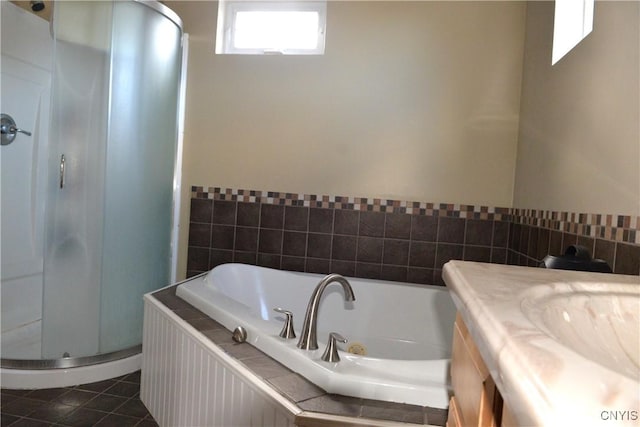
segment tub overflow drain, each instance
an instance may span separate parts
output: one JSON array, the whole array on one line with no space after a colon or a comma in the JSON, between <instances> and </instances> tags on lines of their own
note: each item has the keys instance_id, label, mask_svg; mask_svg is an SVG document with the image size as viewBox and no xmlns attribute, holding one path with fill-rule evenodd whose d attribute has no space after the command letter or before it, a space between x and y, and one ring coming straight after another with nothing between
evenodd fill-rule
<instances>
[{"instance_id":1,"label":"tub overflow drain","mask_svg":"<svg viewBox=\"0 0 640 427\"><path fill-rule=\"evenodd\" d=\"M238 343L242 343L246 341L247 337L247 333L245 328L241 326L239 326L234 329L232 337L233 340Z\"/></svg>"},{"instance_id":2,"label":"tub overflow drain","mask_svg":"<svg viewBox=\"0 0 640 427\"><path fill-rule=\"evenodd\" d=\"M361 356L367 355L367 350L363 343L355 342L348 346L347 352L358 355L363 355Z\"/></svg>"}]
</instances>

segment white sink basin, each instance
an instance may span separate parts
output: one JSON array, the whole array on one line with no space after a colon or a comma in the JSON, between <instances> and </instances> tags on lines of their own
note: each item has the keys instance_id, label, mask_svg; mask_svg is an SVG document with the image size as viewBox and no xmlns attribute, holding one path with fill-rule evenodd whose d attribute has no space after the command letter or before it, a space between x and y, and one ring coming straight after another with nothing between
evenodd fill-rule
<instances>
[{"instance_id":1,"label":"white sink basin","mask_svg":"<svg viewBox=\"0 0 640 427\"><path fill-rule=\"evenodd\" d=\"M640 285L614 284L581 284L580 289L557 289L552 289L547 286L529 289L521 303L521 310L535 326L559 343L586 358L598 364L636 381L640 381Z\"/></svg>"},{"instance_id":2,"label":"white sink basin","mask_svg":"<svg viewBox=\"0 0 640 427\"><path fill-rule=\"evenodd\" d=\"M451 261L443 267L443 275L461 316L465 321L504 400L519 425L552 426L600 426L621 425L638 427L638 418L614 419L608 416L616 411L640 412L640 276L582 272Z\"/></svg>"}]
</instances>

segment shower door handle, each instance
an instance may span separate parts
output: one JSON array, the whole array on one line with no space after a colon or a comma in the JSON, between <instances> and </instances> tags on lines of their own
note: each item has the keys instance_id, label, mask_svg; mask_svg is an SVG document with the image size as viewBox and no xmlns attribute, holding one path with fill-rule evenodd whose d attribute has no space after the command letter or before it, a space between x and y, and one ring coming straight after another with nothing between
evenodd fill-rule
<instances>
[{"instance_id":1,"label":"shower door handle","mask_svg":"<svg viewBox=\"0 0 640 427\"><path fill-rule=\"evenodd\" d=\"M59 174L59 187L61 190L64 186L65 176L65 156L66 155L62 154L60 159Z\"/></svg>"}]
</instances>

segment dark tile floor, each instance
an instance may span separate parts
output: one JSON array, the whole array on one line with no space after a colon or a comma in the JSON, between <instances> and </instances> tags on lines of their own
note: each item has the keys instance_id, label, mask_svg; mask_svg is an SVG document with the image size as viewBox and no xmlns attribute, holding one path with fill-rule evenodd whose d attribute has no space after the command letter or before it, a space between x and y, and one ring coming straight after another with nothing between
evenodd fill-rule
<instances>
[{"instance_id":1,"label":"dark tile floor","mask_svg":"<svg viewBox=\"0 0 640 427\"><path fill-rule=\"evenodd\" d=\"M18 390L4 389L0 390L1 404L0 410L2 427L51 426L88 427L89 426L112 427L149 427L158 425L139 398L140 386L140 370L124 376L99 382L71 387L35 390Z\"/></svg>"}]
</instances>

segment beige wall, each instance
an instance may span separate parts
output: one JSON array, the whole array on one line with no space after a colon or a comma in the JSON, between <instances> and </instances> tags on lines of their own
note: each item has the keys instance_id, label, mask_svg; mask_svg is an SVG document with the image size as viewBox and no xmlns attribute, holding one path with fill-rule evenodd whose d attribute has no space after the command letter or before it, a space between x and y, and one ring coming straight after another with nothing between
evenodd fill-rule
<instances>
[{"instance_id":1,"label":"beige wall","mask_svg":"<svg viewBox=\"0 0 640 427\"><path fill-rule=\"evenodd\" d=\"M214 54L217 2L166 1L167 5L180 15L190 38L181 228L186 231L190 185L206 185L300 193L392 198L404 200L511 206L517 141L526 5L522 2L365 2L333 1L328 2L326 52L324 56L235 56ZM186 265L186 234L182 232L180 270Z\"/></svg>"},{"instance_id":2,"label":"beige wall","mask_svg":"<svg viewBox=\"0 0 640 427\"><path fill-rule=\"evenodd\" d=\"M598 1L595 6L593 32L554 66L550 66L553 28L553 2L529 2L528 7L519 143L514 196L514 207L575 212L640 215L640 70L639 65L640 45L640 2L606 2Z\"/></svg>"}]
</instances>

